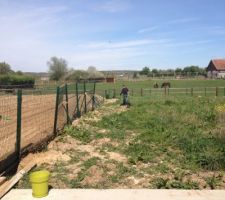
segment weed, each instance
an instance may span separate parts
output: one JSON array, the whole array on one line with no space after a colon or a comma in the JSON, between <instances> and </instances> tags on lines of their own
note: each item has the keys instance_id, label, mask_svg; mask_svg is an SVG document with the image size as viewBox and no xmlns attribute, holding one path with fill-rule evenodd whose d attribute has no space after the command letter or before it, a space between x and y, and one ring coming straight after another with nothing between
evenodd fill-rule
<instances>
[{"instance_id":1,"label":"weed","mask_svg":"<svg viewBox=\"0 0 225 200\"><path fill-rule=\"evenodd\" d=\"M71 188L83 188L82 184L81 183L87 175L87 174L86 170L82 169L84 170L81 170L78 174L76 179L70 181Z\"/></svg>"},{"instance_id":2,"label":"weed","mask_svg":"<svg viewBox=\"0 0 225 200\"><path fill-rule=\"evenodd\" d=\"M84 165L85 169L89 169L91 166L96 165L99 159L98 157L93 157L83 162L83 167Z\"/></svg>"},{"instance_id":3,"label":"weed","mask_svg":"<svg viewBox=\"0 0 225 200\"><path fill-rule=\"evenodd\" d=\"M156 178L154 179L150 182L153 186L154 187L158 189L163 189L167 188L167 183L169 179L160 178Z\"/></svg>"},{"instance_id":4,"label":"weed","mask_svg":"<svg viewBox=\"0 0 225 200\"><path fill-rule=\"evenodd\" d=\"M214 175L212 177L208 177L205 179L207 184L208 184L211 189L216 189L217 184L218 186L219 178Z\"/></svg>"},{"instance_id":5,"label":"weed","mask_svg":"<svg viewBox=\"0 0 225 200\"><path fill-rule=\"evenodd\" d=\"M146 162L144 163L152 161L155 157L155 155L151 150L150 146L146 144L141 144L137 143L135 144L130 144L125 151L125 152L129 157L129 162L135 164L139 161Z\"/></svg>"},{"instance_id":6,"label":"weed","mask_svg":"<svg viewBox=\"0 0 225 200\"><path fill-rule=\"evenodd\" d=\"M72 126L68 126L64 128L64 132L77 139L84 143L90 143L92 140L91 134L88 130L82 129L84 130L80 130L77 128Z\"/></svg>"}]
</instances>

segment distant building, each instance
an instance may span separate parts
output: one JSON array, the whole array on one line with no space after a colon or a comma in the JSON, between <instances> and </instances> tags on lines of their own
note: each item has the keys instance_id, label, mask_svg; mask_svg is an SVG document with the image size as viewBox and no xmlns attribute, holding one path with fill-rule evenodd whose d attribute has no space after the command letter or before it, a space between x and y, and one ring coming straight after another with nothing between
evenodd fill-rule
<instances>
[{"instance_id":1,"label":"distant building","mask_svg":"<svg viewBox=\"0 0 225 200\"><path fill-rule=\"evenodd\" d=\"M40 78L41 81L49 81L50 80L50 76L47 74L43 75L41 75Z\"/></svg>"},{"instance_id":2,"label":"distant building","mask_svg":"<svg viewBox=\"0 0 225 200\"><path fill-rule=\"evenodd\" d=\"M206 69L207 73L207 77L212 78L225 78L225 59L213 59L215 60L211 60L207 68Z\"/></svg>"},{"instance_id":3,"label":"distant building","mask_svg":"<svg viewBox=\"0 0 225 200\"><path fill-rule=\"evenodd\" d=\"M106 82L109 83L115 83L115 77L106 77Z\"/></svg>"}]
</instances>

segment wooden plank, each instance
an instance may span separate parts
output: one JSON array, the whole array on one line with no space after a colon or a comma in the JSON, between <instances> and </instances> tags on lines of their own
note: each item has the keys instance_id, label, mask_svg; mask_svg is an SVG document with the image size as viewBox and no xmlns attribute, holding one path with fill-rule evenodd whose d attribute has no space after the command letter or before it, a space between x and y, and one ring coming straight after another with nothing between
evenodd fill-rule
<instances>
[{"instance_id":1,"label":"wooden plank","mask_svg":"<svg viewBox=\"0 0 225 200\"><path fill-rule=\"evenodd\" d=\"M0 199L17 183L24 175L25 174L29 171L35 166L36 166L36 163L32 161L33 162L28 163L24 168L17 173L8 181L3 184L0 188Z\"/></svg>"},{"instance_id":2,"label":"wooden plank","mask_svg":"<svg viewBox=\"0 0 225 200\"><path fill-rule=\"evenodd\" d=\"M2 176L1 178L0 176L0 185L1 185L6 181L6 177Z\"/></svg>"}]
</instances>

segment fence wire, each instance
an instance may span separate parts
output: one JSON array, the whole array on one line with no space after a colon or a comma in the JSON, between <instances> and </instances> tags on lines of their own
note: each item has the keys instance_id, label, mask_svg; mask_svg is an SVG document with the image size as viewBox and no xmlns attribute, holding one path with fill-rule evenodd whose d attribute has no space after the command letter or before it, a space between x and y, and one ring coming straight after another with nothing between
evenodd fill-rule
<instances>
[{"instance_id":1,"label":"fence wire","mask_svg":"<svg viewBox=\"0 0 225 200\"><path fill-rule=\"evenodd\" d=\"M17 96L12 94L7 93L10 91L0 90L0 150L0 169L1 169L3 165L1 161L7 159L10 155L14 153L16 149L16 138L17 120Z\"/></svg>"},{"instance_id":2,"label":"fence wire","mask_svg":"<svg viewBox=\"0 0 225 200\"><path fill-rule=\"evenodd\" d=\"M83 82L69 85L66 84L59 87L55 90L51 88L49 89L23 90L19 93L21 94L21 99L19 102L18 94L16 94L15 90L10 91L6 90L0 90L0 167L0 174L14 162L18 162L19 155L23 152L33 150L47 141L56 136L58 131L63 129L66 124L71 123L74 119L91 110L94 108L95 83L87 83ZM18 108L19 104L21 108L21 113ZM21 121L17 120L21 118Z\"/></svg>"},{"instance_id":3,"label":"fence wire","mask_svg":"<svg viewBox=\"0 0 225 200\"><path fill-rule=\"evenodd\" d=\"M34 91L25 91L23 92L22 103L22 121L21 126L22 124L21 132L22 136L21 145L22 148L28 147L31 145L39 143L43 140L53 135L54 119L56 98L54 94L49 93L46 91L42 92L41 90L36 90Z\"/></svg>"}]
</instances>

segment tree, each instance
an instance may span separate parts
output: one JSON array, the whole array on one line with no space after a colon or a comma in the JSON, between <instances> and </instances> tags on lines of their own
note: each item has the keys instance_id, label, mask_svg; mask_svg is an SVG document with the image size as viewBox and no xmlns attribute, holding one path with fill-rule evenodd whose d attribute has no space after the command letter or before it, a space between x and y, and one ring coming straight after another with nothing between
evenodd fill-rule
<instances>
[{"instance_id":1,"label":"tree","mask_svg":"<svg viewBox=\"0 0 225 200\"><path fill-rule=\"evenodd\" d=\"M89 78L100 78L104 77L104 74L101 72L97 71L96 67L92 66L89 66L87 70L88 74L89 74Z\"/></svg>"},{"instance_id":2,"label":"tree","mask_svg":"<svg viewBox=\"0 0 225 200\"><path fill-rule=\"evenodd\" d=\"M191 75L206 75L206 69L205 68L201 68L198 66L188 66L184 68L183 71L185 73Z\"/></svg>"},{"instance_id":3,"label":"tree","mask_svg":"<svg viewBox=\"0 0 225 200\"><path fill-rule=\"evenodd\" d=\"M0 74L7 74L14 71L11 70L11 69L10 65L4 62L0 62Z\"/></svg>"},{"instance_id":4,"label":"tree","mask_svg":"<svg viewBox=\"0 0 225 200\"><path fill-rule=\"evenodd\" d=\"M138 78L138 73L136 72L133 73L133 77L134 79Z\"/></svg>"},{"instance_id":5,"label":"tree","mask_svg":"<svg viewBox=\"0 0 225 200\"><path fill-rule=\"evenodd\" d=\"M182 73L182 69L180 68L176 68L175 71L176 74L181 74Z\"/></svg>"},{"instance_id":6,"label":"tree","mask_svg":"<svg viewBox=\"0 0 225 200\"><path fill-rule=\"evenodd\" d=\"M81 70L73 70L66 78L66 80L74 81L78 81L82 79L87 79L89 75L87 71Z\"/></svg>"},{"instance_id":7,"label":"tree","mask_svg":"<svg viewBox=\"0 0 225 200\"><path fill-rule=\"evenodd\" d=\"M23 75L23 72L19 70L19 71L16 72L17 75Z\"/></svg>"},{"instance_id":8,"label":"tree","mask_svg":"<svg viewBox=\"0 0 225 200\"><path fill-rule=\"evenodd\" d=\"M153 76L158 76L159 72L157 69L152 69L152 72Z\"/></svg>"},{"instance_id":9,"label":"tree","mask_svg":"<svg viewBox=\"0 0 225 200\"><path fill-rule=\"evenodd\" d=\"M141 75L148 75L150 71L149 67L144 67L140 72Z\"/></svg>"},{"instance_id":10,"label":"tree","mask_svg":"<svg viewBox=\"0 0 225 200\"><path fill-rule=\"evenodd\" d=\"M62 58L52 57L47 63L47 64L49 67L50 78L57 81L61 79L67 74L68 70L67 64L68 65L66 60Z\"/></svg>"}]
</instances>

